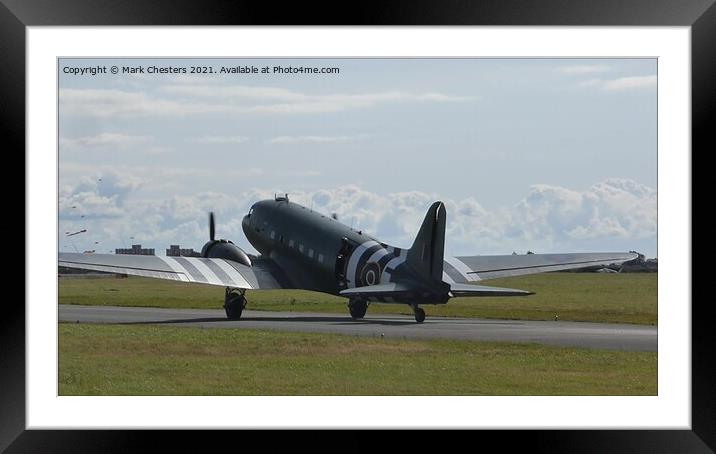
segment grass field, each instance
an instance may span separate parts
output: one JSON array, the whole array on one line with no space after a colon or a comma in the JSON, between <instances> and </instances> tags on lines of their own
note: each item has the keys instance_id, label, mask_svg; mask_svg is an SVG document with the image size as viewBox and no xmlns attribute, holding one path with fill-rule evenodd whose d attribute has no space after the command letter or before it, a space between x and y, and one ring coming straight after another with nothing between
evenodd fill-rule
<instances>
[{"instance_id":1,"label":"grass field","mask_svg":"<svg viewBox=\"0 0 716 454\"><path fill-rule=\"evenodd\" d=\"M486 285L524 289L537 293L527 297L477 298L453 298L445 305L423 306L428 316L484 317L489 318L536 320L552 320L555 316L564 321L583 321L657 325L657 273L602 274L598 273L547 273L526 276L485 281ZM223 306L223 288L214 286L190 284L164 280L132 277L125 279L109 278L96 279L59 279L59 303L70 304L219 309ZM247 291L248 308L255 310L325 312L347 314L346 299L326 294L297 290ZM406 305L372 304L367 313L393 313L412 314L412 310Z\"/></svg>"},{"instance_id":2,"label":"grass field","mask_svg":"<svg viewBox=\"0 0 716 454\"><path fill-rule=\"evenodd\" d=\"M657 395L657 354L653 352L627 352L554 347L529 344L487 343L439 340L401 340L307 333L291 333L253 330L184 328L157 326L78 325L59 324L59 395Z\"/></svg>"}]
</instances>

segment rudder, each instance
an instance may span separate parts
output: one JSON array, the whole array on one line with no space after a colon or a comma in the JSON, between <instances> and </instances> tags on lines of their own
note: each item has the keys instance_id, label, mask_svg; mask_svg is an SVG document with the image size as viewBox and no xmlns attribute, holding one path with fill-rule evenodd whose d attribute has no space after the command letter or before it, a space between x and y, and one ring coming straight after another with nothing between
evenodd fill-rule
<instances>
[{"instance_id":1,"label":"rudder","mask_svg":"<svg viewBox=\"0 0 716 454\"><path fill-rule=\"evenodd\" d=\"M446 210L442 202L437 201L429 208L416 238L412 246L407 253L406 261L413 269L424 277L442 282L446 222Z\"/></svg>"}]
</instances>

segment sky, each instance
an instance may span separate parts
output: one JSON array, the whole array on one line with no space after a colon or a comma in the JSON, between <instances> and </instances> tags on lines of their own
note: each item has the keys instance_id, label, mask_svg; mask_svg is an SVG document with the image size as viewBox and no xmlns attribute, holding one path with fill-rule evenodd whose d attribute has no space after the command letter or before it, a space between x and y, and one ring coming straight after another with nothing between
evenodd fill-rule
<instances>
[{"instance_id":1,"label":"sky","mask_svg":"<svg viewBox=\"0 0 716 454\"><path fill-rule=\"evenodd\" d=\"M138 242L162 255L170 243L199 250L208 239L208 211L216 212L218 234L254 254L241 229L241 220L254 202L288 191L291 200L324 213L336 213L341 221L395 246L409 247L430 204L441 199L447 206L446 253L453 255L568 252L636 251L657 257L657 59L355 59L59 59L59 248L65 252L92 250L103 254ZM300 68L316 68L323 73L300 72Z\"/></svg>"}]
</instances>

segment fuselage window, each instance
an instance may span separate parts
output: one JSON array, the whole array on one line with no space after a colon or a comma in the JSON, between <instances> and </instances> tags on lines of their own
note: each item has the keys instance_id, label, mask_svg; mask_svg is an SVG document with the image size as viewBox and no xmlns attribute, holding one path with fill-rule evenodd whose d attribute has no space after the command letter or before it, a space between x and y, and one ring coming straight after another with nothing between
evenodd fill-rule
<instances>
[{"instance_id":1,"label":"fuselage window","mask_svg":"<svg viewBox=\"0 0 716 454\"><path fill-rule=\"evenodd\" d=\"M275 231L272 230L270 234L270 238L273 239L275 239Z\"/></svg>"},{"instance_id":2,"label":"fuselage window","mask_svg":"<svg viewBox=\"0 0 716 454\"><path fill-rule=\"evenodd\" d=\"M299 250L302 254L304 250L304 248L303 244L299 244Z\"/></svg>"},{"instance_id":3,"label":"fuselage window","mask_svg":"<svg viewBox=\"0 0 716 454\"><path fill-rule=\"evenodd\" d=\"M318 255L318 259L319 263L323 263L324 259L324 255L319 253Z\"/></svg>"},{"instance_id":4,"label":"fuselage window","mask_svg":"<svg viewBox=\"0 0 716 454\"><path fill-rule=\"evenodd\" d=\"M314 254L314 250L313 249L309 249L308 254L309 258L313 258Z\"/></svg>"},{"instance_id":5,"label":"fuselage window","mask_svg":"<svg viewBox=\"0 0 716 454\"><path fill-rule=\"evenodd\" d=\"M295 242L292 238L290 241L289 239L289 248L293 248L295 244Z\"/></svg>"}]
</instances>

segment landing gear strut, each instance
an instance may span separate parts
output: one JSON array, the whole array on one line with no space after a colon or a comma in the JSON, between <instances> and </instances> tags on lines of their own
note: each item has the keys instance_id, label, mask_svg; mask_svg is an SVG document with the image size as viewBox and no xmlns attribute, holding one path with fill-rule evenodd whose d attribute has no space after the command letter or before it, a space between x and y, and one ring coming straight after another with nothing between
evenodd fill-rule
<instances>
[{"instance_id":1,"label":"landing gear strut","mask_svg":"<svg viewBox=\"0 0 716 454\"><path fill-rule=\"evenodd\" d=\"M367 309L367 302L360 300L350 300L348 304L350 314L353 319L361 319L365 316Z\"/></svg>"},{"instance_id":2,"label":"landing gear strut","mask_svg":"<svg viewBox=\"0 0 716 454\"><path fill-rule=\"evenodd\" d=\"M412 307L414 311L415 319L417 323L423 323L425 319L425 313L423 309L417 306L419 305L413 303Z\"/></svg>"},{"instance_id":3,"label":"landing gear strut","mask_svg":"<svg viewBox=\"0 0 716 454\"><path fill-rule=\"evenodd\" d=\"M245 307L247 302L245 296L245 289L240 289L227 287L225 291L225 300L224 307L228 320L239 320Z\"/></svg>"}]
</instances>

